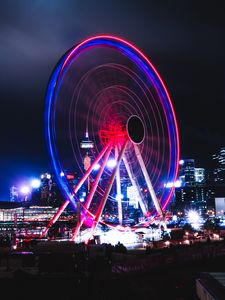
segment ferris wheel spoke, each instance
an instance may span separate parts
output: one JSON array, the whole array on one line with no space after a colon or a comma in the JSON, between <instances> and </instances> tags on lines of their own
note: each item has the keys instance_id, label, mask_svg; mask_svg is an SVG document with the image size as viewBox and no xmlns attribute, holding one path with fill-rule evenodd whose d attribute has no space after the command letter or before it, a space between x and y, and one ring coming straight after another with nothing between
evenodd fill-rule
<instances>
[{"instance_id":1,"label":"ferris wheel spoke","mask_svg":"<svg viewBox=\"0 0 225 300\"><path fill-rule=\"evenodd\" d=\"M143 174L146 181L146 183L148 187L152 200L157 211L160 216L163 216L163 211L161 206L157 198L153 187L149 176L147 171L140 151L138 145L134 144L135 154L139 163Z\"/></svg>"},{"instance_id":2,"label":"ferris wheel spoke","mask_svg":"<svg viewBox=\"0 0 225 300\"><path fill-rule=\"evenodd\" d=\"M90 231L90 235L87 241L85 242L88 242L93 235L96 228L98 224L99 220L101 216L107 200L114 182L116 174L121 162L123 156L127 145L128 141L125 141L123 146L119 154L117 162L115 168L112 173L109 179L107 188L106 189L102 199L100 203L96 214Z\"/></svg>"},{"instance_id":3,"label":"ferris wheel spoke","mask_svg":"<svg viewBox=\"0 0 225 300\"><path fill-rule=\"evenodd\" d=\"M95 193L101 177L107 162L111 151L112 149L112 145L110 145L106 153L103 161L97 175L94 183L88 195L85 203L83 206L84 211L80 219L77 223L73 234L72 239L73 240L75 241L78 235L80 229L84 221L88 210L92 201L93 197Z\"/></svg>"},{"instance_id":4,"label":"ferris wheel spoke","mask_svg":"<svg viewBox=\"0 0 225 300\"><path fill-rule=\"evenodd\" d=\"M106 145L99 154L96 158L95 160L87 170L86 172L74 188L74 193L78 193L77 192L83 184L93 170L97 163L98 163L105 153L110 146L110 143Z\"/></svg>"},{"instance_id":5,"label":"ferris wheel spoke","mask_svg":"<svg viewBox=\"0 0 225 300\"><path fill-rule=\"evenodd\" d=\"M121 199L122 201L121 194L121 185L120 174L120 170L118 167L116 174L116 181L117 193L116 197L118 204L118 212L119 224L122 225L123 216L122 209L122 203ZM115 149L115 157L117 161L118 158L118 147L116 144Z\"/></svg>"},{"instance_id":6,"label":"ferris wheel spoke","mask_svg":"<svg viewBox=\"0 0 225 300\"><path fill-rule=\"evenodd\" d=\"M64 202L61 206L56 213L49 222L48 224L43 231L40 236L40 238L41 238L45 237L49 229L59 218L62 213L68 205L71 202L68 200Z\"/></svg>"},{"instance_id":7,"label":"ferris wheel spoke","mask_svg":"<svg viewBox=\"0 0 225 300\"><path fill-rule=\"evenodd\" d=\"M110 146L110 144L107 144L102 150L96 158L94 162L89 168L83 176L78 183L74 188L74 193L77 193L80 188L88 177L94 168L95 166L103 156L107 150ZM43 238L47 233L49 229L59 218L70 202L69 200L66 200L61 206L56 213L49 222L45 229L43 231L40 237Z\"/></svg>"},{"instance_id":8,"label":"ferris wheel spoke","mask_svg":"<svg viewBox=\"0 0 225 300\"><path fill-rule=\"evenodd\" d=\"M140 205L140 207L144 216L145 215L147 214L147 206L142 197L141 194L138 184L137 184L132 172L132 171L127 160L126 155L123 156L123 161L127 172L132 185L136 190L138 195L137 199Z\"/></svg>"}]
</instances>

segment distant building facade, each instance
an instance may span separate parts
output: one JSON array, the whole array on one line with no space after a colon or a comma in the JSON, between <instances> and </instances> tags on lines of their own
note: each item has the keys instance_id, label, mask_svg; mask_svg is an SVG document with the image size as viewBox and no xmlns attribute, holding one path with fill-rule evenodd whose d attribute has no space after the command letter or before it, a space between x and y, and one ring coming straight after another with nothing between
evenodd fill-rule
<instances>
[{"instance_id":1,"label":"distant building facade","mask_svg":"<svg viewBox=\"0 0 225 300\"><path fill-rule=\"evenodd\" d=\"M221 148L220 149L217 153L216 153L212 155L213 167L213 179L215 183L221 184L225 184L225 147Z\"/></svg>"},{"instance_id":2,"label":"distant building facade","mask_svg":"<svg viewBox=\"0 0 225 300\"><path fill-rule=\"evenodd\" d=\"M215 199L216 195L221 194L221 191L214 184L210 184L206 183L206 173L205 168L195 168L195 159L185 159L180 161L180 166L178 176L179 181L181 182L181 186L175 188L175 200L172 208L176 211L184 211L191 209L199 210L197 211L204 216L210 210L215 210Z\"/></svg>"},{"instance_id":3,"label":"distant building facade","mask_svg":"<svg viewBox=\"0 0 225 300\"><path fill-rule=\"evenodd\" d=\"M15 202L19 201L19 191L17 186L13 186L11 187L10 188L10 202Z\"/></svg>"},{"instance_id":4,"label":"distant building facade","mask_svg":"<svg viewBox=\"0 0 225 300\"><path fill-rule=\"evenodd\" d=\"M195 184L195 160L193 159L182 159L184 160L180 160L179 166L179 173L178 175L182 186L190 186Z\"/></svg>"}]
</instances>

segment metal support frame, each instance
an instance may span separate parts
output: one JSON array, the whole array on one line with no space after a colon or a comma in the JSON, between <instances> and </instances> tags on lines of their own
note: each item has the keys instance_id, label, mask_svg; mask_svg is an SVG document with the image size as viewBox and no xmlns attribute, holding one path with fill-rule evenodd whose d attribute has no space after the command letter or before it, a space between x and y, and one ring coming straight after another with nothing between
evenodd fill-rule
<instances>
[{"instance_id":1,"label":"metal support frame","mask_svg":"<svg viewBox=\"0 0 225 300\"><path fill-rule=\"evenodd\" d=\"M47 233L49 229L58 219L62 213L69 203L69 200L68 200L64 202L62 206L61 206L53 217L49 222L48 224L43 231L40 236L40 238L43 238Z\"/></svg>"},{"instance_id":2,"label":"metal support frame","mask_svg":"<svg viewBox=\"0 0 225 300\"><path fill-rule=\"evenodd\" d=\"M90 233L88 240L86 240L86 243L88 243L91 238L92 237L97 226L99 222L100 216L101 216L105 205L112 187L116 174L117 171L119 167L123 156L125 151L126 146L128 141L125 141L118 158L117 163L110 177L107 188L106 189L102 199L100 203L91 228Z\"/></svg>"},{"instance_id":3,"label":"metal support frame","mask_svg":"<svg viewBox=\"0 0 225 300\"><path fill-rule=\"evenodd\" d=\"M149 176L147 171L140 151L138 145L134 144L135 153L141 168L143 174L147 184L150 194L156 209L160 217L163 217L163 211L161 206L157 198L153 187Z\"/></svg>"},{"instance_id":4,"label":"metal support frame","mask_svg":"<svg viewBox=\"0 0 225 300\"><path fill-rule=\"evenodd\" d=\"M83 176L74 188L74 193L77 193L80 188L93 170L95 166L100 160L103 156L109 147L111 147L111 143L110 143L106 145L98 155L92 165L91 165ZM43 238L47 233L50 227L58 220L62 213L68 205L70 201L68 200L66 200L58 210L51 220L50 220L48 224L40 236L40 238Z\"/></svg>"},{"instance_id":5,"label":"metal support frame","mask_svg":"<svg viewBox=\"0 0 225 300\"><path fill-rule=\"evenodd\" d=\"M95 179L95 181L88 195L84 205L83 204L84 212L81 217L81 218L77 223L75 229L73 233L72 240L75 241L78 235L80 229L84 221L86 216L86 212L89 208L92 200L95 193L101 177L107 162L111 151L112 150L112 146L110 146L107 151L98 173Z\"/></svg>"},{"instance_id":6,"label":"metal support frame","mask_svg":"<svg viewBox=\"0 0 225 300\"><path fill-rule=\"evenodd\" d=\"M85 242L88 242L94 234L94 232L98 224L115 179L116 179L117 198L118 204L118 216L120 225L122 225L122 208L121 193L120 172L119 168L122 160L123 160L126 169L131 182L133 186L137 189L138 195L138 200L142 211L145 216L147 213L147 209L146 204L142 198L140 190L136 181L133 175L132 170L126 158L125 151L128 141L127 139L123 145L121 149L119 149L119 145L115 145L115 156L117 160L117 163L109 179L108 184L97 210L95 217L93 214L93 221L88 240ZM90 174L93 170L95 165L103 158L102 163L94 182L87 197L84 205L82 205L82 210L80 218L77 222L75 229L73 233L72 240L75 241L77 237L81 227L86 217L91 203L94 195L98 186L100 179L103 173L113 147L112 143L108 143L102 150L97 157L93 163L82 177L78 183L73 190L75 194L76 194L86 180L89 178ZM152 199L159 216L163 219L163 211L161 206L157 198L149 176L147 171L140 151L138 145L133 144L136 156L140 166L145 179ZM49 229L58 219L70 201L68 200L63 203L54 216L50 221L42 233L40 237L44 237L47 233Z\"/></svg>"},{"instance_id":7,"label":"metal support frame","mask_svg":"<svg viewBox=\"0 0 225 300\"><path fill-rule=\"evenodd\" d=\"M128 174L130 180L132 185L135 187L138 193L138 201L143 214L146 215L148 210L147 206L144 201L141 195L141 194L138 184L136 182L132 173L132 171L127 160L126 155L123 156L123 161Z\"/></svg>"},{"instance_id":8,"label":"metal support frame","mask_svg":"<svg viewBox=\"0 0 225 300\"><path fill-rule=\"evenodd\" d=\"M123 216L122 207L121 189L120 174L120 170L121 169L117 168L116 175L116 181L117 193L116 197L118 205L118 214L119 224L122 225ZM117 161L118 159L118 147L116 144L115 149L115 157Z\"/></svg>"}]
</instances>

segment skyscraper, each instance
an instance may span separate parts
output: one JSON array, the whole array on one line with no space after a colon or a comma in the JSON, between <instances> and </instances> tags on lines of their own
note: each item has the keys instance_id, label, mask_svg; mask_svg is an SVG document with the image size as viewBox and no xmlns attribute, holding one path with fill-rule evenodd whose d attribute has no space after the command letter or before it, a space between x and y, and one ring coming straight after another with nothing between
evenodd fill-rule
<instances>
[{"instance_id":1,"label":"skyscraper","mask_svg":"<svg viewBox=\"0 0 225 300\"><path fill-rule=\"evenodd\" d=\"M221 148L220 149L217 153L216 153L212 155L213 165L213 179L215 183L225 183L225 147Z\"/></svg>"},{"instance_id":2,"label":"skyscraper","mask_svg":"<svg viewBox=\"0 0 225 300\"><path fill-rule=\"evenodd\" d=\"M183 159L185 160L180 160L179 177L180 182L181 180L182 186L190 186L195 185L195 160L193 159Z\"/></svg>"},{"instance_id":3,"label":"skyscraper","mask_svg":"<svg viewBox=\"0 0 225 300\"><path fill-rule=\"evenodd\" d=\"M83 159L83 166L84 172L86 172L93 162L94 152L94 144L89 138L88 129L86 129L85 136L85 138L81 141L80 146ZM90 184L91 186L90 180L90 176L89 178L88 176L87 181L82 187L79 192L79 198L83 200L80 201L84 201L84 197L87 195L90 190Z\"/></svg>"},{"instance_id":4,"label":"skyscraper","mask_svg":"<svg viewBox=\"0 0 225 300\"><path fill-rule=\"evenodd\" d=\"M49 204L50 200L51 192L51 188L52 182L51 175L47 173L41 175L41 185L40 189L41 195L41 203L48 204Z\"/></svg>"},{"instance_id":5,"label":"skyscraper","mask_svg":"<svg viewBox=\"0 0 225 300\"><path fill-rule=\"evenodd\" d=\"M89 150L94 148L94 144L89 138L88 130L86 128L85 137L81 142L80 144L81 150L82 148L85 152L89 152L91 151ZM86 150L88 151L85 151Z\"/></svg>"},{"instance_id":6,"label":"skyscraper","mask_svg":"<svg viewBox=\"0 0 225 300\"><path fill-rule=\"evenodd\" d=\"M194 175L195 173L195 182L198 184L204 184L205 182L205 169L203 168L195 168L194 173L195 171Z\"/></svg>"},{"instance_id":7,"label":"skyscraper","mask_svg":"<svg viewBox=\"0 0 225 300\"><path fill-rule=\"evenodd\" d=\"M10 187L10 200L11 202L15 202L18 201L19 197L19 193L18 188L19 187L14 186Z\"/></svg>"}]
</instances>

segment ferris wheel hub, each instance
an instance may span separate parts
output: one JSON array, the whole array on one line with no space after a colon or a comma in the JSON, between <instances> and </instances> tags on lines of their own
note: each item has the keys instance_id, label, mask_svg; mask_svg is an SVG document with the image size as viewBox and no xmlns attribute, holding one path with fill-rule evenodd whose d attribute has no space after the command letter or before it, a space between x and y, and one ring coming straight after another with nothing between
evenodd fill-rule
<instances>
[{"instance_id":1,"label":"ferris wheel hub","mask_svg":"<svg viewBox=\"0 0 225 300\"><path fill-rule=\"evenodd\" d=\"M144 125L141 119L136 115L131 115L133 116L130 116L127 122L126 127L128 135L132 143L137 144L138 144L142 143L145 137L145 134Z\"/></svg>"},{"instance_id":2,"label":"ferris wheel hub","mask_svg":"<svg viewBox=\"0 0 225 300\"><path fill-rule=\"evenodd\" d=\"M99 131L99 135L101 143L104 145L111 143L115 145L119 145L118 144L122 145L128 138L126 127L123 123L119 122L112 122L108 124L104 124L101 130Z\"/></svg>"},{"instance_id":3,"label":"ferris wheel hub","mask_svg":"<svg viewBox=\"0 0 225 300\"><path fill-rule=\"evenodd\" d=\"M113 122L109 124L104 124L103 128L99 131L100 140L103 145L108 144L110 141L114 144L122 144L129 138L130 141L134 144L139 144L143 142L145 137L145 131L143 122L139 116L135 115L131 115L128 119L126 123L122 122Z\"/></svg>"}]
</instances>

